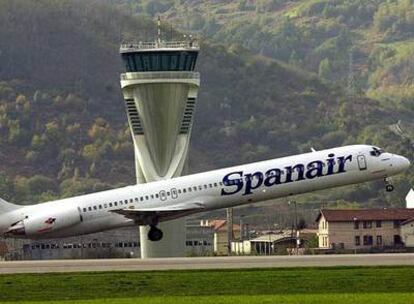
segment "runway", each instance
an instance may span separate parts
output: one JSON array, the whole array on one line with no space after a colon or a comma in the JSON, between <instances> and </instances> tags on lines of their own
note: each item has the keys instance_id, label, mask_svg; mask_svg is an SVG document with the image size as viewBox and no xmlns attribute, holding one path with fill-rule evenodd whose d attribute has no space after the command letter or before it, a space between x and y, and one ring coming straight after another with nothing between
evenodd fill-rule
<instances>
[{"instance_id":1,"label":"runway","mask_svg":"<svg viewBox=\"0 0 414 304\"><path fill-rule=\"evenodd\" d=\"M38 273L100 271L142 271L165 270L186 270L205 269L270 268L293 267L319 267L342 266L377 266L414 265L414 254L382 254L332 255L296 256L255 256L233 257L206 257L151 259L106 259L84 260L59 260L37 261L10 261L0 262L0 274L23 273Z\"/></svg>"}]
</instances>

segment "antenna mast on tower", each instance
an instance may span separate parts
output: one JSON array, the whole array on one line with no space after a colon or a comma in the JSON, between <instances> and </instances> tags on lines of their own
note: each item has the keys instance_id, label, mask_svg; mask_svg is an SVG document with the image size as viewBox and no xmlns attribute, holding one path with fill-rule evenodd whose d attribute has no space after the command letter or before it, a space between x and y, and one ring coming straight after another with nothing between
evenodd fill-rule
<instances>
[{"instance_id":1,"label":"antenna mast on tower","mask_svg":"<svg viewBox=\"0 0 414 304\"><path fill-rule=\"evenodd\" d=\"M157 27L157 42L159 46L161 43L161 20L160 16L158 16Z\"/></svg>"}]
</instances>

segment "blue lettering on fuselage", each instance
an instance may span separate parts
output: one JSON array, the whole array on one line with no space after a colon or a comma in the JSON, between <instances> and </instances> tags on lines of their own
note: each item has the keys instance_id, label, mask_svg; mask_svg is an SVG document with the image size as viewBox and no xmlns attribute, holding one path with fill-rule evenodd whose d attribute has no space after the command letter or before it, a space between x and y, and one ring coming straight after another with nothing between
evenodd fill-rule
<instances>
[{"instance_id":1,"label":"blue lettering on fuselage","mask_svg":"<svg viewBox=\"0 0 414 304\"><path fill-rule=\"evenodd\" d=\"M292 166L287 166L282 169L280 168L271 168L264 173L256 171L258 172L244 174L243 170L229 173L223 177L223 184L226 188L221 189L221 195L223 196L236 194L243 190L243 195L248 195L253 194L253 190L263 186L267 187L309 179L313 179L329 175L345 173L346 171L346 163L352 161L352 155L338 157L335 159L335 155L331 153L326 161L316 160L310 162L306 164L296 164ZM327 168L326 172L323 171L326 166Z\"/></svg>"}]
</instances>

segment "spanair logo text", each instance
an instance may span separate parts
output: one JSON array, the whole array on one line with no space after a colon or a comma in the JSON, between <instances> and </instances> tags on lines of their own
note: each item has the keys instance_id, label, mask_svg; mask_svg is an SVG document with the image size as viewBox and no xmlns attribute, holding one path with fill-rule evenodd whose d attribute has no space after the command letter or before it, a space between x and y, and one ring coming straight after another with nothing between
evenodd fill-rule
<instances>
[{"instance_id":1,"label":"spanair logo text","mask_svg":"<svg viewBox=\"0 0 414 304\"><path fill-rule=\"evenodd\" d=\"M221 189L221 195L223 196L235 194L242 191L244 195L252 194L254 190L262 186L269 187L308 179L312 179L346 172L345 167L346 163L352 161L352 155L336 157L331 153L326 161L315 160L305 164L296 164L292 166L287 166L283 168L272 168L264 172L245 173L241 171L232 172L223 177L223 183L226 188ZM324 170L325 166L328 169Z\"/></svg>"}]
</instances>

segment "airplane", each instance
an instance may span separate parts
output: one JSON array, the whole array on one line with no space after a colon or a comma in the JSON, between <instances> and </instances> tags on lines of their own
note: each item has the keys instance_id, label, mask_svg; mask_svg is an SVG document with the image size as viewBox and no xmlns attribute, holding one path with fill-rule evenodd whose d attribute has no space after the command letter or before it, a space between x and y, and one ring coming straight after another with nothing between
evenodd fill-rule
<instances>
[{"instance_id":1,"label":"airplane","mask_svg":"<svg viewBox=\"0 0 414 304\"><path fill-rule=\"evenodd\" d=\"M384 179L386 191L393 191L394 187L388 178L402 172L410 166L410 161L405 157L389 153L375 146L363 145L353 145L318 151L314 150L308 153L222 169L164 180L130 186L33 205L25 206L16 205L0 199L0 235L12 238L47 239L73 236L93 233L116 228L135 225L149 225L148 240L157 241L162 240L163 232L157 227L159 223L196 213L237 206L319 190L380 179Z\"/></svg>"}]
</instances>

